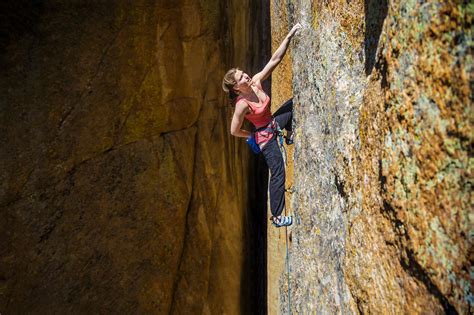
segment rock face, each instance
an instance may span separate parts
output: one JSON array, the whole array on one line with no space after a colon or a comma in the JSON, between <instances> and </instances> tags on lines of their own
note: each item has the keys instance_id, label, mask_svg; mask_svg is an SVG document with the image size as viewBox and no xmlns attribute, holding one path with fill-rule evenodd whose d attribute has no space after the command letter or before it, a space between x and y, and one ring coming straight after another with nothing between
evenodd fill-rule
<instances>
[{"instance_id":1,"label":"rock face","mask_svg":"<svg viewBox=\"0 0 474 315\"><path fill-rule=\"evenodd\" d=\"M246 1L140 1L81 1L3 2L2 7L0 102L1 145L0 174L1 237L0 260L0 313L135 313L156 314L181 313L232 314L252 312L255 306L253 286L257 274L249 257L255 256L246 209L247 205L248 149L228 134L231 111L219 86L223 75L232 64L251 68L254 61L246 55L250 40L255 40L254 49L265 49L264 42L250 25L250 20L262 14L262 9Z\"/></svg>"},{"instance_id":2,"label":"rock face","mask_svg":"<svg viewBox=\"0 0 474 315\"><path fill-rule=\"evenodd\" d=\"M427 3L420 1L357 1L273 1L272 26L275 32L287 31L283 25L301 22L304 28L292 47L292 65L296 131L294 164L295 188L291 204L297 221L289 230L291 242L290 307L294 314L331 313L417 314L468 313L474 311L471 192L472 188L472 106L469 74L472 70L472 5L450 1L438 1ZM280 274L280 313L288 312L287 274ZM278 90L280 80L274 78L272 90Z\"/></svg>"},{"instance_id":3,"label":"rock face","mask_svg":"<svg viewBox=\"0 0 474 315\"><path fill-rule=\"evenodd\" d=\"M237 65L254 74L268 59L269 24L265 15L270 4L253 1L49 1L4 1L0 6L0 94L0 208L0 312L10 314L39 313L251 314L265 304L264 283L254 284L265 253L257 243L266 239L255 231L255 219L265 212L258 206L246 211L249 192L266 186L250 175L249 162L261 171L261 163L250 160L242 141L228 136L231 111L219 87L226 68ZM472 191L472 106L469 76L472 71L472 5L450 1L296 1L272 0L272 38L274 50L291 25L300 21L305 29L293 40L291 54L273 75L273 108L294 94L296 128L294 165L290 164L288 184L295 178L290 211L296 216L294 227L269 231L269 313L319 313L432 314L473 312ZM290 280L288 285L284 259L287 240L290 246Z\"/></svg>"}]
</instances>

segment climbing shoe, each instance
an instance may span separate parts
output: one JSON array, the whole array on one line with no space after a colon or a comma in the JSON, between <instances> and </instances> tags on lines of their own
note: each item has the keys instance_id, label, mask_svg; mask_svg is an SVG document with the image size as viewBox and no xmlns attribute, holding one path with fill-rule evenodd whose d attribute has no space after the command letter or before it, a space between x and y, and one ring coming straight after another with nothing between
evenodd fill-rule
<instances>
[{"instance_id":1,"label":"climbing shoe","mask_svg":"<svg viewBox=\"0 0 474 315\"><path fill-rule=\"evenodd\" d=\"M292 216L281 216L279 217L273 217L271 218L273 226L280 228L278 227L290 226L292 223Z\"/></svg>"}]
</instances>

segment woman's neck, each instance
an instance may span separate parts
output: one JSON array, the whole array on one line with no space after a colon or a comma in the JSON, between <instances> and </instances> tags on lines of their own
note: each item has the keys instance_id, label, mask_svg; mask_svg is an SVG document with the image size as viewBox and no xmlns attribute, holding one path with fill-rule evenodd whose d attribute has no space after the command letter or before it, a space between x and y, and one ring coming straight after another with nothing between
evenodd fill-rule
<instances>
[{"instance_id":1,"label":"woman's neck","mask_svg":"<svg viewBox=\"0 0 474 315\"><path fill-rule=\"evenodd\" d=\"M256 87L255 85L251 87L249 87L241 91L240 95L248 99L256 99L258 100L260 98L258 94L259 94L261 90Z\"/></svg>"},{"instance_id":2,"label":"woman's neck","mask_svg":"<svg viewBox=\"0 0 474 315\"><path fill-rule=\"evenodd\" d=\"M245 88L242 88L239 94L240 96L245 97L252 96L254 94L253 90L249 87Z\"/></svg>"}]
</instances>

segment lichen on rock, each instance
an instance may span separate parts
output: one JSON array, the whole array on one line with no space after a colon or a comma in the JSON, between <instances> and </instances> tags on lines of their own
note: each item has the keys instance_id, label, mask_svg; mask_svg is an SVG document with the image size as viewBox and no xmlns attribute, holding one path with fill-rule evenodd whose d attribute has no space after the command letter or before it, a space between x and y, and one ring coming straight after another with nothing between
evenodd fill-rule
<instances>
[{"instance_id":1,"label":"lichen on rock","mask_svg":"<svg viewBox=\"0 0 474 315\"><path fill-rule=\"evenodd\" d=\"M291 203L297 223L290 229L292 235L290 284L291 292L291 310L296 313L469 313L473 306L472 274L471 161L472 131L472 108L469 74L472 70L472 42L468 40L472 34L472 9L469 5L452 1L428 3L417 1L396 2L369 1L332 2L276 1L275 8L286 8L288 22L301 22L304 28L291 50L296 131L294 163L295 189ZM280 312L288 312L288 290L285 271L280 277Z\"/></svg>"}]
</instances>

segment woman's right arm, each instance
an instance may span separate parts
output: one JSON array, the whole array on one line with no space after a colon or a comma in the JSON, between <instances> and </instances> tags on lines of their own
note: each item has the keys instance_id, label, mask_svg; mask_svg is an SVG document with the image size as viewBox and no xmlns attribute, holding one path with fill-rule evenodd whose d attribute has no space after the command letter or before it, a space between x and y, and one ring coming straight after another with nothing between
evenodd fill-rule
<instances>
[{"instance_id":1,"label":"woman's right arm","mask_svg":"<svg viewBox=\"0 0 474 315\"><path fill-rule=\"evenodd\" d=\"M252 134L248 131L244 130L241 129L245 116L249 111L248 106L245 102L241 101L238 101L236 105L231 124L231 128L230 131L233 136L246 138L250 136Z\"/></svg>"},{"instance_id":2,"label":"woman's right arm","mask_svg":"<svg viewBox=\"0 0 474 315\"><path fill-rule=\"evenodd\" d=\"M298 23L293 27L285 38L282 42L277 50L275 51L270 60L263 69L263 70L256 74L252 79L255 82L260 82L265 80L273 71L281 61L284 56L289 45L291 39L298 30L303 27Z\"/></svg>"}]
</instances>

